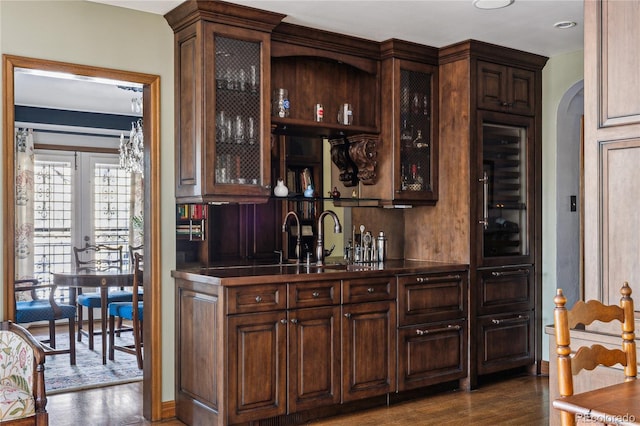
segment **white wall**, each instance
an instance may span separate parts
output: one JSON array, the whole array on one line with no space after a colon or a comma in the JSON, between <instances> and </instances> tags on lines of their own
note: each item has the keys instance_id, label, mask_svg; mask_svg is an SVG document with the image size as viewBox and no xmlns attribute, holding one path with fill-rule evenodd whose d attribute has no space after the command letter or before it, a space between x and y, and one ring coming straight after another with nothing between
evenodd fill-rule
<instances>
[{"instance_id":1,"label":"white wall","mask_svg":"<svg viewBox=\"0 0 640 426\"><path fill-rule=\"evenodd\" d=\"M161 77L161 183L161 226L164 231L161 237L162 310L167 313L162 316L162 368L163 374L162 401L172 401L174 397L174 282L170 275L171 269L175 267L174 178L174 132L173 33L163 16L83 1L23 1L1 0L0 5L0 53L158 75ZM4 274L4 265L0 265L0 277Z\"/></svg>"},{"instance_id":2,"label":"white wall","mask_svg":"<svg viewBox=\"0 0 640 426\"><path fill-rule=\"evenodd\" d=\"M553 324L553 299L557 285L556 280L557 273L556 268L557 249L556 245L557 205L557 163L556 159L557 145L557 117L558 107L566 91L583 78L583 50L550 58L543 70L543 95L542 140L542 163L543 176L542 189L542 218L543 222L542 243L543 248L542 273L542 301L543 305L542 314L542 321L543 325ZM548 340L544 334L542 339L543 345L542 351L543 359L548 359Z\"/></svg>"}]
</instances>

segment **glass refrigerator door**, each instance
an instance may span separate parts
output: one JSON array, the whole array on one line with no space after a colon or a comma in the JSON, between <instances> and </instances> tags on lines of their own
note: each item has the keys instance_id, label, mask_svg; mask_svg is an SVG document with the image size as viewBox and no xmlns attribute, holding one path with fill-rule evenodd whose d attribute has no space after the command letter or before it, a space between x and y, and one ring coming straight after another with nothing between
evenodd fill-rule
<instances>
[{"instance_id":1,"label":"glass refrigerator door","mask_svg":"<svg viewBox=\"0 0 640 426\"><path fill-rule=\"evenodd\" d=\"M527 126L504 125L484 122L482 128L483 155L482 160L482 173L480 177L482 208L480 223L483 230L483 259L487 259L529 255L528 227L529 223L528 219L527 144Z\"/></svg>"}]
</instances>

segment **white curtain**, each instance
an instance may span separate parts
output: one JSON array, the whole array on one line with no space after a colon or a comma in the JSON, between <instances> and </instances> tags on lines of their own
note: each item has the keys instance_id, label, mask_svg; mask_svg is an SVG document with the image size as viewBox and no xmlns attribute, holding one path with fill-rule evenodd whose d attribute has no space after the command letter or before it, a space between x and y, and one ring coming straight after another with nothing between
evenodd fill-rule
<instances>
[{"instance_id":1,"label":"white curtain","mask_svg":"<svg viewBox=\"0 0 640 426\"><path fill-rule=\"evenodd\" d=\"M129 229L129 245L134 246L141 246L144 241L144 192L143 173L131 172L131 179L130 206L130 223L131 225Z\"/></svg>"},{"instance_id":2,"label":"white curtain","mask_svg":"<svg viewBox=\"0 0 640 426\"><path fill-rule=\"evenodd\" d=\"M15 237L15 279L34 278L34 273L34 163L34 146L32 129L21 129L16 129L15 144L16 153L15 158Z\"/></svg>"}]
</instances>

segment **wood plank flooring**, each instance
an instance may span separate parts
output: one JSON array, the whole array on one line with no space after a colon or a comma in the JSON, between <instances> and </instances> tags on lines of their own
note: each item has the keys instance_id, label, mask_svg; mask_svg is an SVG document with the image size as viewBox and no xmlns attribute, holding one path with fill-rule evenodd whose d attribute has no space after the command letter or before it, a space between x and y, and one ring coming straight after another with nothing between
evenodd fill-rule
<instances>
[{"instance_id":1,"label":"wood plank flooring","mask_svg":"<svg viewBox=\"0 0 640 426\"><path fill-rule=\"evenodd\" d=\"M439 425L510 425L525 426L548 425L549 417L548 392L548 377L522 376L485 383L473 392L459 391L450 391L392 405L316 421L309 423L314 426L342 426L346 425L371 426ZM154 425L183 426L182 422L175 420L167 420L160 422L147 422L142 416L142 383L133 383L64 394L53 395L48 397L47 409L49 413L51 426L107 426Z\"/></svg>"}]
</instances>

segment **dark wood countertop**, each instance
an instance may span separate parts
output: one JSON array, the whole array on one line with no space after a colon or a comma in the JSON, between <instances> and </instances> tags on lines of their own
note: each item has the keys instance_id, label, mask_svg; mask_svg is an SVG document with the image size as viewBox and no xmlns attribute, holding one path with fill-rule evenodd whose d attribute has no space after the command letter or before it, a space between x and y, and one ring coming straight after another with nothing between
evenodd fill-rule
<instances>
[{"instance_id":1,"label":"dark wood countertop","mask_svg":"<svg viewBox=\"0 0 640 426\"><path fill-rule=\"evenodd\" d=\"M329 279L340 279L361 278L365 276L396 275L403 274L445 272L468 269L468 265L464 264L430 261L408 260L390 260L380 263L345 264L341 258L332 259L328 258L325 266L317 267L313 262L309 267L305 264L270 264L266 265L262 264L232 265L190 268L182 268L171 272L173 277L204 283L226 286L279 283L283 282L283 276L286 282L299 282Z\"/></svg>"}]
</instances>

